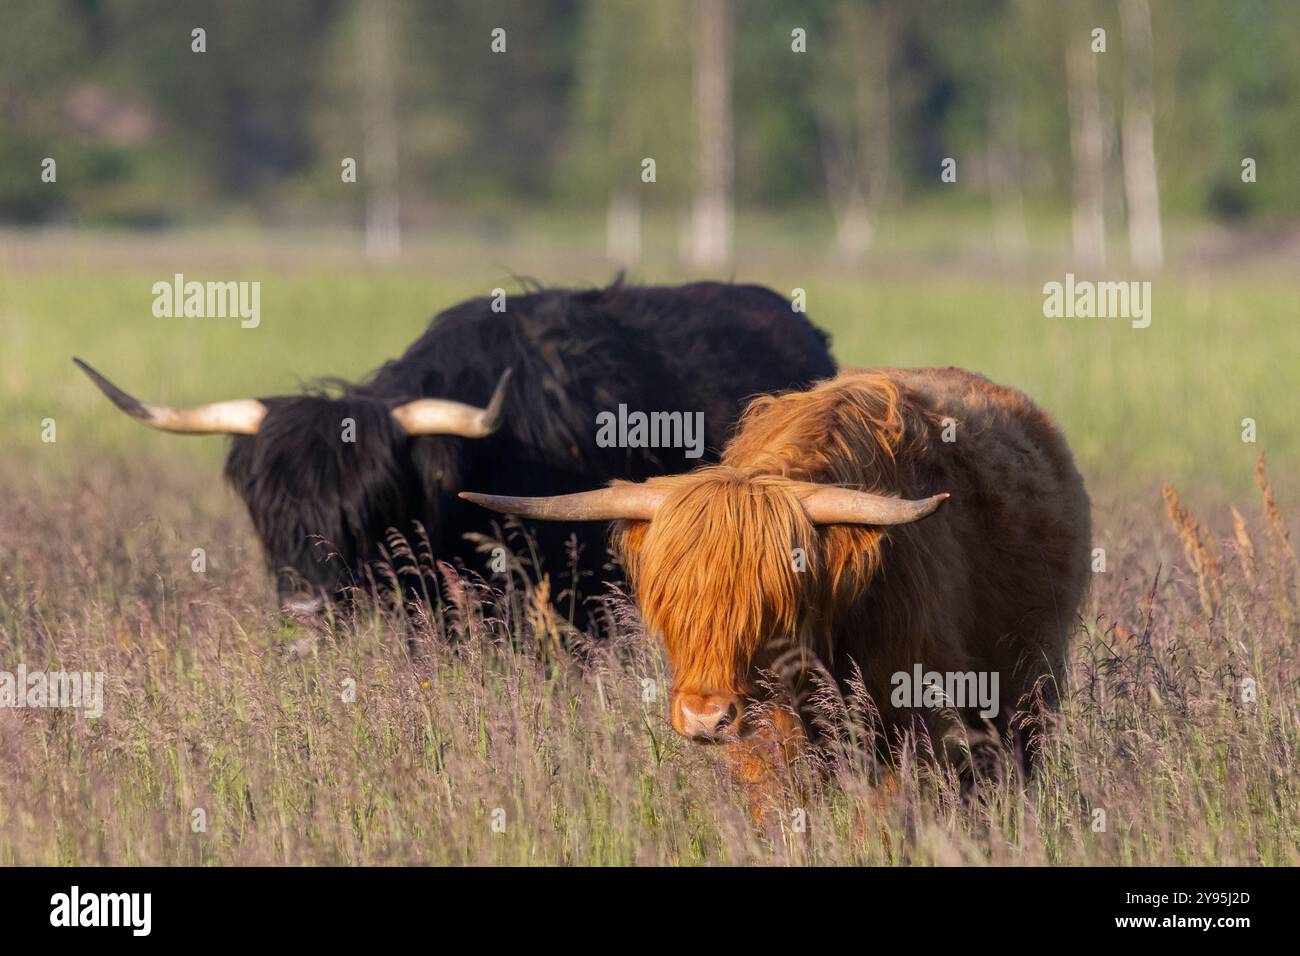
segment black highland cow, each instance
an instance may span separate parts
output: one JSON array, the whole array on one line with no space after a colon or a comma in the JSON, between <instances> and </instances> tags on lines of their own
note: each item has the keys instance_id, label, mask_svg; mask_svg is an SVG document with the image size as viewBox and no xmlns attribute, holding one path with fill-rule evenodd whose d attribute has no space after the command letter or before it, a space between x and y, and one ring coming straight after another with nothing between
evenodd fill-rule
<instances>
[{"instance_id":1,"label":"black highland cow","mask_svg":"<svg viewBox=\"0 0 1300 956\"><path fill-rule=\"evenodd\" d=\"M234 434L224 474L245 502L262 542L285 609L303 613L372 586L372 568L391 528L415 540L421 524L438 559L487 570L466 533L492 534L493 516L456 498L463 488L498 495L559 495L617 479L637 481L715 460L748 396L801 387L836 373L825 335L780 296L760 286L703 282L674 287L613 286L595 290L539 290L511 297L504 312L493 312L488 298L470 300L442 312L401 358L387 362L362 384L342 384L336 394L318 393L232 401L185 409L146 405L121 391L84 363L77 362L116 405L145 424L173 432ZM680 448L599 447L596 416L622 406L640 412L703 412L704 458L688 459ZM566 540L576 534L582 558L579 570L594 574L593 583L618 577L607 565L603 526L539 524L531 526L544 567L559 575L571 567ZM354 421L354 442L343 441L345 419Z\"/></svg>"}]
</instances>

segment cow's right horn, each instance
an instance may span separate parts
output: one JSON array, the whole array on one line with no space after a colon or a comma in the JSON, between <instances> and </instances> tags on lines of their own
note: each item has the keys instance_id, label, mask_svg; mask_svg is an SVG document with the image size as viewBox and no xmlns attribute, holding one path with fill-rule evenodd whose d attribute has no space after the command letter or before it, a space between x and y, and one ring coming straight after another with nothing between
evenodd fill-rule
<instances>
[{"instance_id":1,"label":"cow's right horn","mask_svg":"<svg viewBox=\"0 0 1300 956\"><path fill-rule=\"evenodd\" d=\"M833 486L819 487L801 498L801 503L810 520L816 525L845 524L892 526L910 523L932 514L950 497L948 493L940 493L924 499L907 499L881 495Z\"/></svg>"},{"instance_id":2,"label":"cow's right horn","mask_svg":"<svg viewBox=\"0 0 1300 956\"><path fill-rule=\"evenodd\" d=\"M574 521L649 520L653 518L665 495L663 491L656 491L639 484L621 483L612 487L565 495L546 497L514 497L461 492L460 498L499 512L539 520Z\"/></svg>"},{"instance_id":3,"label":"cow's right horn","mask_svg":"<svg viewBox=\"0 0 1300 956\"><path fill-rule=\"evenodd\" d=\"M473 438L488 437L499 428L503 415L503 406L513 369L507 368L498 381L487 407L482 408L446 399L419 399L394 407L390 413L409 436L442 434Z\"/></svg>"},{"instance_id":4,"label":"cow's right horn","mask_svg":"<svg viewBox=\"0 0 1300 956\"><path fill-rule=\"evenodd\" d=\"M255 434L267 412L266 405L254 399L224 401L200 406L181 408L145 403L124 392L79 358L74 357L74 361L117 407L146 426L169 432L188 434Z\"/></svg>"}]
</instances>

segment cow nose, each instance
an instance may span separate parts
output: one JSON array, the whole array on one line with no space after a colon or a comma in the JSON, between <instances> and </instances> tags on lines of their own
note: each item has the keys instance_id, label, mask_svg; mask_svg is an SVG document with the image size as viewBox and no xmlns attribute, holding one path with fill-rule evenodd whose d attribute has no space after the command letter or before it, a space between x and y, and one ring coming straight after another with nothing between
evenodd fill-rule
<instances>
[{"instance_id":1,"label":"cow nose","mask_svg":"<svg viewBox=\"0 0 1300 956\"><path fill-rule=\"evenodd\" d=\"M683 693L677 695L674 710L674 724L679 733L691 739L702 742L715 741L735 725L739 714L738 700L732 695Z\"/></svg>"}]
</instances>

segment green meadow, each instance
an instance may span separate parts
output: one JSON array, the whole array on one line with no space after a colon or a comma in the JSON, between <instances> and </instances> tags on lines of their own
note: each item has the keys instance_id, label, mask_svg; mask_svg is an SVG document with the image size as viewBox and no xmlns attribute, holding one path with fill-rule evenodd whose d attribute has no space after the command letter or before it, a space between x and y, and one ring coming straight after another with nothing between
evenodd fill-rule
<instances>
[{"instance_id":1,"label":"green meadow","mask_svg":"<svg viewBox=\"0 0 1300 956\"><path fill-rule=\"evenodd\" d=\"M960 365L1021 388L1060 419L1090 484L1098 493L1146 494L1166 480L1195 484L1219 498L1250 488L1248 469L1261 449L1294 462L1300 431L1289 394L1300 379L1300 295L1294 282L1278 276L1176 276L1152 283L1150 327L1139 329L1123 318L1045 318L1042 283L1063 280L1063 272L1009 277L872 276L859 279L834 272L756 271L737 273L736 280L762 282L786 294L805 289L808 314L831 335L841 366ZM216 463L222 452L220 440L187 441L148 433L111 410L70 361L78 354L127 390L147 400L182 403L290 392L317 376L357 377L403 351L441 307L500 288L511 294L519 287L509 272L437 273L409 267L379 271L303 268L274 272L260 266L191 270L187 279L249 278L262 282L259 327L243 329L237 319L155 318L152 283L171 280L172 272L85 268L0 273L0 396L7 410L0 433L10 454L39 471L68 472L86 455L107 452ZM570 281L578 285L608 282L614 270L596 265ZM57 443L41 445L41 421L50 416L58 423ZM1243 441L1243 419L1253 419L1255 443ZM656 273L647 280L678 281L681 275Z\"/></svg>"},{"instance_id":2,"label":"green meadow","mask_svg":"<svg viewBox=\"0 0 1300 956\"><path fill-rule=\"evenodd\" d=\"M226 241L112 239L62 245L34 236L7 236L0 269L0 663L104 672L105 715L94 721L63 710L0 711L0 864L267 863L870 863L1299 863L1299 635L1294 544L1298 498L1295 387L1300 378L1300 300L1295 279L1280 272L1175 271L1153 282L1150 328L1134 329L1127 319L1045 318L1042 283L1064 280L1064 268L946 269L903 259L857 274L812 260L753 259L734 278L803 292L843 366L958 364L1022 388L1060 419L1093 495L1095 539L1108 558L1083 606L1061 715L1033 780L1005 779L973 801L960 798L957 783L904 753L881 788L881 771L849 746L795 767L789 790L755 811L714 754L673 735L662 699L644 699L645 678L669 685L660 650L624 619L581 664L556 648L562 630L534 581L480 596L497 607L486 620L453 603L415 621L383 608L315 632L281 622L243 506L220 482L223 440L165 435L140 427L110 406L70 361L77 354L141 399L178 404L287 392L318 376L360 376L407 346L441 307L518 283L501 261L547 283L602 284L615 270L597 257L444 256L441 248L416 249L391 268L368 268L329 244L291 256ZM154 317L151 286L178 271L193 279L261 281L260 322ZM1160 490L1171 481L1191 517L1171 523ZM1265 451L1275 508L1262 496L1252 469ZM683 281L676 267L650 265L632 279ZM205 573L192 571L193 547L209 556ZM1243 419L1253 419L1256 442L1243 441Z\"/></svg>"}]
</instances>

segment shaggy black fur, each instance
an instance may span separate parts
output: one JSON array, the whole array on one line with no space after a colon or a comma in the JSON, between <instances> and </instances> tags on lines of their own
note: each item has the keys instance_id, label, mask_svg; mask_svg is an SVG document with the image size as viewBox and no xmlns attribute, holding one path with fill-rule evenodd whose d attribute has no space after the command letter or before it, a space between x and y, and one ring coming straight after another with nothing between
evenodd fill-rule
<instances>
[{"instance_id":1,"label":"shaggy black fur","mask_svg":"<svg viewBox=\"0 0 1300 956\"><path fill-rule=\"evenodd\" d=\"M422 524L438 558L486 574L486 560L464 536L472 531L490 536L494 515L455 498L462 489L495 494L551 495L589 489L615 478L637 480L715 460L748 396L799 387L836 373L826 336L781 297L765 287L706 282L673 287L612 286L593 290L540 290L509 297L505 313L493 313L490 298L470 300L442 312L401 358L388 362L361 384L342 383L338 397L316 394L262 399L269 411L257 435L234 437L224 473L246 503L284 597L303 590L337 599L354 586L367 586L369 567L391 527L416 541L415 522ZM505 369L514 368L501 429L484 440L442 436L407 438L388 413L393 406L421 397L440 397L484 406ZM703 411L706 431L705 458L688 460L679 449L598 448L596 415L622 404L635 411ZM576 534L593 589L619 575L607 566L603 524L532 525L543 566L567 577L566 538ZM355 443L341 441L344 418L355 420Z\"/></svg>"}]
</instances>

